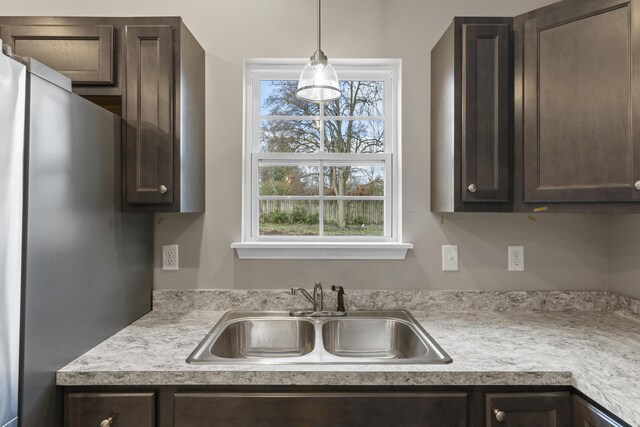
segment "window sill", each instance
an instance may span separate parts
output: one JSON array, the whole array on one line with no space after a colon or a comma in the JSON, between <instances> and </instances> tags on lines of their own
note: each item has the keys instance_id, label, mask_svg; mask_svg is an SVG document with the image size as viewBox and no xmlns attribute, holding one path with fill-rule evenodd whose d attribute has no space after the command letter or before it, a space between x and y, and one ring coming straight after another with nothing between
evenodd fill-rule
<instances>
[{"instance_id":1,"label":"window sill","mask_svg":"<svg viewBox=\"0 0 640 427\"><path fill-rule=\"evenodd\" d=\"M231 248L236 249L239 259L306 259L361 260L401 260L405 259L407 251L413 248L413 244L392 242L270 242L237 242L231 244Z\"/></svg>"}]
</instances>

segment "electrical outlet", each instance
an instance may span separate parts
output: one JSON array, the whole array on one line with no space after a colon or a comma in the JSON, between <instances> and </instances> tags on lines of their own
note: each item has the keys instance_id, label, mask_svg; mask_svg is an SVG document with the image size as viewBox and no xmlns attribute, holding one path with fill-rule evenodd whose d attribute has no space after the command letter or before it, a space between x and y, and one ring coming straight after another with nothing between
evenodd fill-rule
<instances>
[{"instance_id":1,"label":"electrical outlet","mask_svg":"<svg viewBox=\"0 0 640 427\"><path fill-rule=\"evenodd\" d=\"M458 245L442 245L442 271L452 271L456 272L459 271Z\"/></svg>"},{"instance_id":2,"label":"electrical outlet","mask_svg":"<svg viewBox=\"0 0 640 427\"><path fill-rule=\"evenodd\" d=\"M179 270L178 245L162 245L162 270Z\"/></svg>"},{"instance_id":3,"label":"electrical outlet","mask_svg":"<svg viewBox=\"0 0 640 427\"><path fill-rule=\"evenodd\" d=\"M508 246L508 271L524 271L524 246Z\"/></svg>"}]
</instances>

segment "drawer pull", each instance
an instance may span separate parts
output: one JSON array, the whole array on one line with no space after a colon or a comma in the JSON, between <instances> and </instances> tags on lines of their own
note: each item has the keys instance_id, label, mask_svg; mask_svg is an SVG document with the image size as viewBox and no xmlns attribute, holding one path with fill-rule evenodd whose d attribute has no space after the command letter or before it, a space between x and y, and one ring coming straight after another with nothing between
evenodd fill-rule
<instances>
[{"instance_id":1,"label":"drawer pull","mask_svg":"<svg viewBox=\"0 0 640 427\"><path fill-rule=\"evenodd\" d=\"M506 416L506 413L498 409L495 409L494 412L496 420L501 423L505 420Z\"/></svg>"},{"instance_id":2,"label":"drawer pull","mask_svg":"<svg viewBox=\"0 0 640 427\"><path fill-rule=\"evenodd\" d=\"M474 184L470 184L468 187L468 191L472 193L475 193L477 190L477 186Z\"/></svg>"},{"instance_id":3,"label":"drawer pull","mask_svg":"<svg viewBox=\"0 0 640 427\"><path fill-rule=\"evenodd\" d=\"M104 419L100 424L100 427L110 427L113 423L113 417L109 417L108 419Z\"/></svg>"},{"instance_id":4,"label":"drawer pull","mask_svg":"<svg viewBox=\"0 0 640 427\"><path fill-rule=\"evenodd\" d=\"M636 181L636 183L635 181L634 186L636 190L640 190L640 180Z\"/></svg>"},{"instance_id":5,"label":"drawer pull","mask_svg":"<svg viewBox=\"0 0 640 427\"><path fill-rule=\"evenodd\" d=\"M159 187L159 191L161 194L165 194L168 190L166 186L164 185L160 185Z\"/></svg>"}]
</instances>

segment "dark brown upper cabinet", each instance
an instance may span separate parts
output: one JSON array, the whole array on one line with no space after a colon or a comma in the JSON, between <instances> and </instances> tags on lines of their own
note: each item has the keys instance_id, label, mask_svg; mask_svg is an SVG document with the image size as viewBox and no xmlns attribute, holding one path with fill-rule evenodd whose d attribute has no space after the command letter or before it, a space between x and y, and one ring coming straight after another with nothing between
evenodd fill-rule
<instances>
[{"instance_id":1,"label":"dark brown upper cabinet","mask_svg":"<svg viewBox=\"0 0 640 427\"><path fill-rule=\"evenodd\" d=\"M30 56L72 78L74 92L122 116L122 210L145 212L204 212L205 76L205 55L203 49L179 17L118 18L98 17L0 17L0 36L10 44L17 55Z\"/></svg>"},{"instance_id":2,"label":"dark brown upper cabinet","mask_svg":"<svg viewBox=\"0 0 640 427\"><path fill-rule=\"evenodd\" d=\"M640 26L637 18L640 14L639 2L635 0L590 0L581 2L563 1L524 21L522 46L523 78L523 127L522 131L523 199L525 203L597 202L606 207L606 202L623 202L640 201L640 66ZM585 204L574 204L571 210L579 212L593 210Z\"/></svg>"},{"instance_id":3,"label":"dark brown upper cabinet","mask_svg":"<svg viewBox=\"0 0 640 427\"><path fill-rule=\"evenodd\" d=\"M440 212L511 211L511 167L512 103L513 95L512 75L511 18L456 18L431 52L431 211Z\"/></svg>"},{"instance_id":4,"label":"dark brown upper cabinet","mask_svg":"<svg viewBox=\"0 0 640 427\"><path fill-rule=\"evenodd\" d=\"M173 204L175 191L173 167L174 149L174 139L172 113L173 99L173 59L172 30L170 26L132 26L125 26L124 48L125 52L125 70L126 92L138 94L125 99L124 118L127 125L125 140L126 201L130 204Z\"/></svg>"},{"instance_id":5,"label":"dark brown upper cabinet","mask_svg":"<svg viewBox=\"0 0 640 427\"><path fill-rule=\"evenodd\" d=\"M1 27L0 36L4 43L10 45L16 55L36 58L41 62L65 75L71 79L73 85L100 85L111 86L115 85L114 29L113 25L9 25Z\"/></svg>"},{"instance_id":6,"label":"dark brown upper cabinet","mask_svg":"<svg viewBox=\"0 0 640 427\"><path fill-rule=\"evenodd\" d=\"M204 178L205 74L204 51L180 19L172 21L127 22L123 27L124 91L127 95L123 101L123 116L125 123L123 157L125 203L129 210L165 212L204 212Z\"/></svg>"},{"instance_id":7,"label":"dark brown upper cabinet","mask_svg":"<svg viewBox=\"0 0 640 427\"><path fill-rule=\"evenodd\" d=\"M550 393L487 393L485 397L485 407L486 427L517 427L521 426L534 427L561 427L570 426L572 421L571 396L569 392L552 392Z\"/></svg>"}]
</instances>

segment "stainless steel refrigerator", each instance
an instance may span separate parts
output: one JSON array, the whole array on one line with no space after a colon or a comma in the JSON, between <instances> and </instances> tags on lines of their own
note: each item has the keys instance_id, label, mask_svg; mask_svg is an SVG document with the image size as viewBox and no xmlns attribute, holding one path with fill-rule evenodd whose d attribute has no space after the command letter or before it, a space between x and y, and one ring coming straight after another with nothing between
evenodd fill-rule
<instances>
[{"instance_id":1,"label":"stainless steel refrigerator","mask_svg":"<svg viewBox=\"0 0 640 427\"><path fill-rule=\"evenodd\" d=\"M71 92L71 81L34 60L12 58L0 53L0 426L58 426L62 424L62 392L55 385L55 371L151 309L153 222L149 214L123 214L120 210L120 118Z\"/></svg>"}]
</instances>

